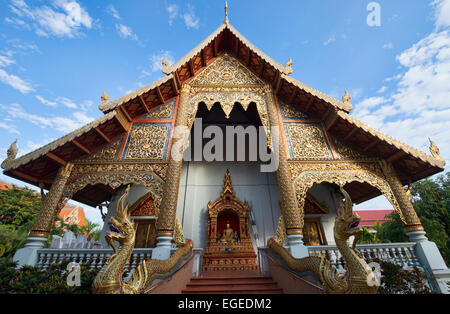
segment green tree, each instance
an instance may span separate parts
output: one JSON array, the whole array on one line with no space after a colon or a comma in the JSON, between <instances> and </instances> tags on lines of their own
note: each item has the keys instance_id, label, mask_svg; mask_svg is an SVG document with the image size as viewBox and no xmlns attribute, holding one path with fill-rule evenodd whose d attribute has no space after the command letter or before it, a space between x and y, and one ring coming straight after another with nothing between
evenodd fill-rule
<instances>
[{"instance_id":1,"label":"green tree","mask_svg":"<svg viewBox=\"0 0 450 314\"><path fill-rule=\"evenodd\" d=\"M413 184L411 190L413 206L427 234L429 240L435 242L445 260L448 261L450 257L450 172L437 177L436 179L424 179ZM385 242L407 242L408 238L403 228L400 218L397 213L391 215L392 220L383 224L380 229L380 238Z\"/></svg>"},{"instance_id":2,"label":"green tree","mask_svg":"<svg viewBox=\"0 0 450 314\"><path fill-rule=\"evenodd\" d=\"M29 188L17 188L14 185L12 189L0 191L0 257L9 258L13 256L16 250L24 246L28 234L41 207L41 196Z\"/></svg>"},{"instance_id":3,"label":"green tree","mask_svg":"<svg viewBox=\"0 0 450 314\"><path fill-rule=\"evenodd\" d=\"M16 227L22 226L34 220L38 213L41 207L41 196L31 189L25 188L18 188L14 186L12 189L0 191L0 225L12 225Z\"/></svg>"},{"instance_id":4,"label":"green tree","mask_svg":"<svg viewBox=\"0 0 450 314\"><path fill-rule=\"evenodd\" d=\"M358 243L365 244L369 244L378 243L382 242L380 238L379 237L379 231L381 227L378 221L377 221L374 226L372 226L375 232L373 232L369 231L369 229L365 227L363 227L363 232L361 237Z\"/></svg>"}]
</instances>

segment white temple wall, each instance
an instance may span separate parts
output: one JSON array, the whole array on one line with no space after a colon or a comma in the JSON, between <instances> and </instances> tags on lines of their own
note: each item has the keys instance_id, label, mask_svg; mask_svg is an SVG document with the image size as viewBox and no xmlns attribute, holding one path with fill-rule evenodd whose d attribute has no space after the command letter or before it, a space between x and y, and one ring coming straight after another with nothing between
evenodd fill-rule
<instances>
[{"instance_id":1,"label":"white temple wall","mask_svg":"<svg viewBox=\"0 0 450 314\"><path fill-rule=\"evenodd\" d=\"M222 190L222 186L226 170L229 169L236 196L243 201L247 201L253 213L259 235L259 239L255 241L251 226L249 225L254 246L264 246L269 238L275 236L278 219L281 214L279 206L279 194L276 173L261 173L259 163L255 162L184 162L183 167L178 200L177 215L183 226L185 237L193 239L196 248L205 248L207 239L207 205L209 201L213 201L219 197Z\"/></svg>"},{"instance_id":2,"label":"white temple wall","mask_svg":"<svg viewBox=\"0 0 450 314\"><path fill-rule=\"evenodd\" d=\"M334 190L332 186L326 183L320 184L314 184L312 188L307 192L310 194L318 201L325 204L329 210L329 213L321 215L306 215L306 217L320 217L325 237L328 245L333 245L335 244L333 227L334 229L335 218L337 214L336 208L338 203Z\"/></svg>"},{"instance_id":3,"label":"white temple wall","mask_svg":"<svg viewBox=\"0 0 450 314\"><path fill-rule=\"evenodd\" d=\"M229 169L235 192L238 198L248 202L255 220L259 239L255 239L252 228L249 222L251 238L255 247L265 246L269 238L275 236L278 222L281 212L279 205L279 192L276 173L266 173L260 172L260 164L256 162L184 162L181 175L177 209L177 215L182 225L185 237L192 239L196 248L205 248L207 239L207 202L216 200L220 195L226 170ZM330 210L329 214L319 215L306 215L306 217L320 217L327 244L335 244L333 232L337 201L331 186L327 184L320 184L312 187L308 192L320 202L325 203ZM122 187L115 196L111 199L100 239L102 247L108 247L104 237L109 230L108 221L115 216L118 201L125 191L125 187ZM132 205L149 191L145 186L132 184L125 204Z\"/></svg>"}]
</instances>

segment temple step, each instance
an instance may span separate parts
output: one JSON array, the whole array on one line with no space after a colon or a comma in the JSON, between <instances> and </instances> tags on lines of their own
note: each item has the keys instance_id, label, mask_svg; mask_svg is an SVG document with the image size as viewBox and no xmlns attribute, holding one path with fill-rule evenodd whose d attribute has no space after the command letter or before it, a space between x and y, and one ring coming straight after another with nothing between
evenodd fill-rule
<instances>
[{"instance_id":1,"label":"temple step","mask_svg":"<svg viewBox=\"0 0 450 314\"><path fill-rule=\"evenodd\" d=\"M212 277L192 278L190 282L182 292L185 294L279 294L283 293L282 289L277 284L271 277Z\"/></svg>"}]
</instances>

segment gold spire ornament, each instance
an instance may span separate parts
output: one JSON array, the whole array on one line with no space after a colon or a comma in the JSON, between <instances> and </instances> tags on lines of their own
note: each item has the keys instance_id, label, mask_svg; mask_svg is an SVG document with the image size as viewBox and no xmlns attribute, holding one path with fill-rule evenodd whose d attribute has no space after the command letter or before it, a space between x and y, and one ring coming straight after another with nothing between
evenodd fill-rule
<instances>
[{"instance_id":1,"label":"gold spire ornament","mask_svg":"<svg viewBox=\"0 0 450 314\"><path fill-rule=\"evenodd\" d=\"M8 150L7 151L7 158L2 162L1 167L4 169L7 163L8 163L16 158L18 152L17 143L17 138L10 146Z\"/></svg>"},{"instance_id":2,"label":"gold spire ornament","mask_svg":"<svg viewBox=\"0 0 450 314\"><path fill-rule=\"evenodd\" d=\"M228 7L227 0L225 2L225 19L224 23L227 24L229 24L228 13Z\"/></svg>"},{"instance_id":3,"label":"gold spire ornament","mask_svg":"<svg viewBox=\"0 0 450 314\"><path fill-rule=\"evenodd\" d=\"M428 137L430 144L429 148L430 152L434 158L441 159L442 161L442 157L440 155L440 151L437 145L429 138Z\"/></svg>"},{"instance_id":4,"label":"gold spire ornament","mask_svg":"<svg viewBox=\"0 0 450 314\"><path fill-rule=\"evenodd\" d=\"M104 103L108 103L110 99L108 95L106 90L105 90L102 95L101 98L102 104Z\"/></svg>"}]
</instances>

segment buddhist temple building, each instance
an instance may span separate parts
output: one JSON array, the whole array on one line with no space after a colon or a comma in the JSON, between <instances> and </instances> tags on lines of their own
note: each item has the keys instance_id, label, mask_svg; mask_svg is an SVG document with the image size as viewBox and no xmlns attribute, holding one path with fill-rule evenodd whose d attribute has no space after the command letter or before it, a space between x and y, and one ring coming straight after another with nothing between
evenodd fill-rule
<instances>
[{"instance_id":1,"label":"buddhist temple building","mask_svg":"<svg viewBox=\"0 0 450 314\"><path fill-rule=\"evenodd\" d=\"M285 246L294 258L302 258L311 254L311 247L335 246L334 223L343 199L340 188L346 189L354 205L384 194L399 215L421 264L435 273L435 289L443 289L448 270L435 244L429 241L414 209L406 185L443 171L446 162L434 151L430 155L397 140L352 117L351 95L346 92L340 101L292 78L292 60L276 61L256 47L232 26L226 13L225 21L203 41L173 65L163 60L163 78L118 99L110 100L105 91L98 108L104 113L102 117L30 153L16 158L14 148L2 165L4 174L48 191L25 248L17 252L15 259L22 264L36 264L62 205L68 198L93 207L108 206L105 222L114 216L127 186L131 186L126 200L136 231L135 249L152 249L152 259L168 260L173 252L174 235L178 221L186 238L193 242L198 272L262 271L261 253L270 239L276 236L281 216L286 234ZM104 238L110 227L106 222L101 238L105 249L108 245Z\"/></svg>"}]
</instances>

